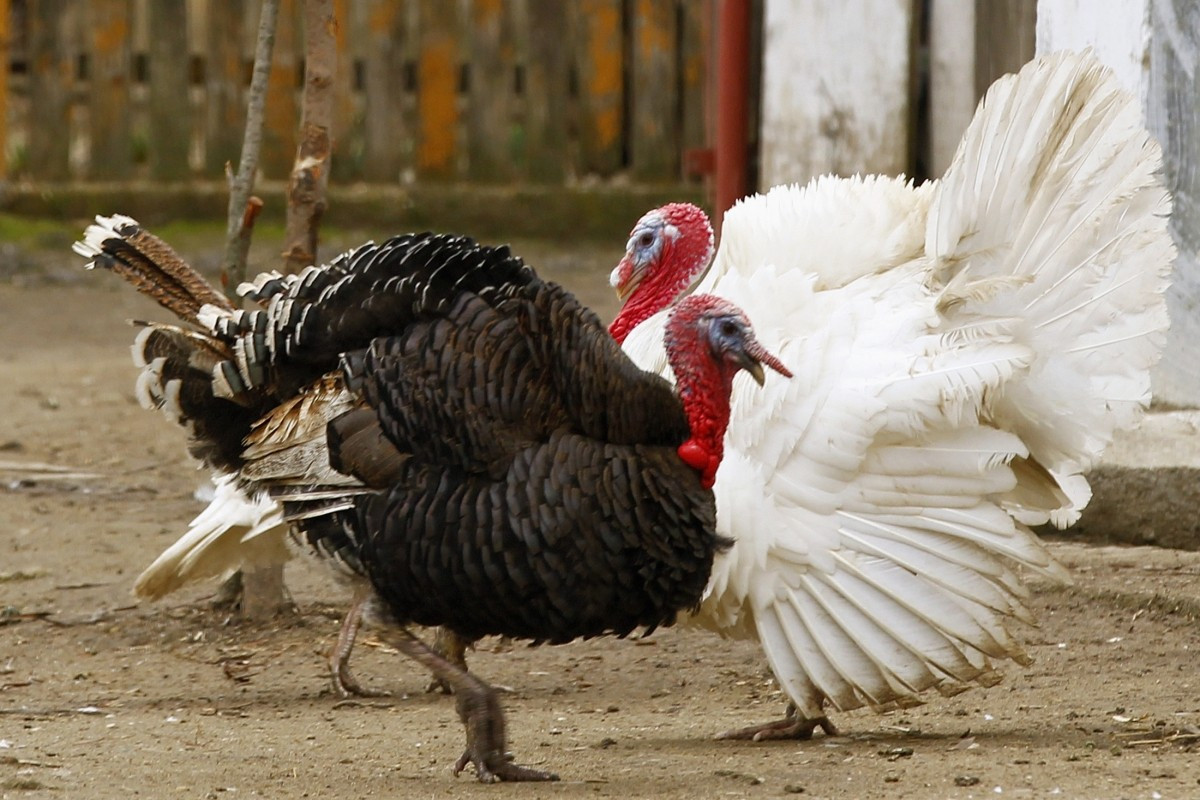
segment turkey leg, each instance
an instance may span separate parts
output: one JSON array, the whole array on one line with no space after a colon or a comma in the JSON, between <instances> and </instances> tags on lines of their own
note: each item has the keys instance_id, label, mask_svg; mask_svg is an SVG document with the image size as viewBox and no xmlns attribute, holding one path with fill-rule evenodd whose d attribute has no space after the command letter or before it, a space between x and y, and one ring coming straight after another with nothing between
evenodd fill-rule
<instances>
[{"instance_id":1,"label":"turkey leg","mask_svg":"<svg viewBox=\"0 0 1200 800\"><path fill-rule=\"evenodd\" d=\"M472 643L445 627L437 627L433 647L436 653L447 659L465 672L467 669L465 654L466 650ZM444 678L435 675L426 688L426 692L440 692L444 694L452 694L452 688Z\"/></svg>"},{"instance_id":2,"label":"turkey leg","mask_svg":"<svg viewBox=\"0 0 1200 800\"><path fill-rule=\"evenodd\" d=\"M344 698L352 696L371 697L379 697L390 696L389 692L378 690L369 690L362 686L352 672L349 665L349 657L362 624L364 607L371 596L370 589L364 588L356 591L351 604L343 620L337 640L330 654L329 660L332 682L336 693Z\"/></svg>"},{"instance_id":3,"label":"turkey leg","mask_svg":"<svg viewBox=\"0 0 1200 800\"><path fill-rule=\"evenodd\" d=\"M389 691L367 689L360 684L349 665L349 659L362 623L365 606L371 595L370 589L364 588L355 593L351 605L343 619L338 637L329 657L329 663L333 687L340 697L347 698L352 696L369 697L386 697L391 695ZM471 643L448 629L438 627L434 647L435 652L449 660L461 669L466 670L465 652ZM428 692L439 691L445 694L451 694L451 687L444 679L435 676L427 688Z\"/></svg>"},{"instance_id":4,"label":"turkey leg","mask_svg":"<svg viewBox=\"0 0 1200 800\"><path fill-rule=\"evenodd\" d=\"M478 780L487 783L502 781L558 781L556 774L514 764L506 748L506 721L497 690L440 655L404 628L389 627L380 634L389 644L420 663L449 685L455 695L458 714L466 729L467 747L454 766L454 774L459 774L469 762L474 765Z\"/></svg>"},{"instance_id":5,"label":"turkey leg","mask_svg":"<svg viewBox=\"0 0 1200 800\"><path fill-rule=\"evenodd\" d=\"M812 738L816 728L820 727L827 736L839 736L840 732L828 718L824 716L809 719L800 715L796 706L789 702L785 718L745 728L726 731L718 734L715 738L723 740L740 740L763 741L788 739L805 740Z\"/></svg>"}]
</instances>

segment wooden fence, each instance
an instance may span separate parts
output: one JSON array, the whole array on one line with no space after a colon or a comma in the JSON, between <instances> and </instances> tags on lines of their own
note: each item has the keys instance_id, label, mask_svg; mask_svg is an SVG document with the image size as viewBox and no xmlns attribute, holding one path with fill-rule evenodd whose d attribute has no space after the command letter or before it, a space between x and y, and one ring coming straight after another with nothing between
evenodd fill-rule
<instances>
[{"instance_id":1,"label":"wooden fence","mask_svg":"<svg viewBox=\"0 0 1200 800\"><path fill-rule=\"evenodd\" d=\"M623 175L648 184L682 180L684 151L704 145L713 0L338 0L337 124L332 180L402 183L432 181L572 183ZM1 131L8 175L40 181L217 178L239 154L259 8L257 0L0 0L0 35L10 47L10 86L0 88L0 105L7 99L7 126ZM266 178L286 179L294 156L303 70L302 0L283 0L268 95L262 171Z\"/></svg>"}]
</instances>

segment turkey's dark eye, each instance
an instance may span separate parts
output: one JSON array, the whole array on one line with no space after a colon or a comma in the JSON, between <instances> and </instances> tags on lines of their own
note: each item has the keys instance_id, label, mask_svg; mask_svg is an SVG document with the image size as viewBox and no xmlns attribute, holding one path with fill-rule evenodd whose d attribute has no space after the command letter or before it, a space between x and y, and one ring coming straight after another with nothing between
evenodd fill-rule
<instances>
[{"instance_id":1,"label":"turkey's dark eye","mask_svg":"<svg viewBox=\"0 0 1200 800\"><path fill-rule=\"evenodd\" d=\"M639 235L636 241L638 246L642 248L649 247L654 241L654 233L647 231Z\"/></svg>"},{"instance_id":2,"label":"turkey's dark eye","mask_svg":"<svg viewBox=\"0 0 1200 800\"><path fill-rule=\"evenodd\" d=\"M737 334L738 330L738 326L735 322L728 320L721 322L720 331L724 336L731 337Z\"/></svg>"}]
</instances>

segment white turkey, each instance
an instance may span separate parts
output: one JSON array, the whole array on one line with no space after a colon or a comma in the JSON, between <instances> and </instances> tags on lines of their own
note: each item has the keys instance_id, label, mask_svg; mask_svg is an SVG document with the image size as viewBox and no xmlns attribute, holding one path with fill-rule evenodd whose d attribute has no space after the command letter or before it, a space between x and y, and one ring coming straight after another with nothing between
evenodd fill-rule
<instances>
[{"instance_id":1,"label":"white turkey","mask_svg":"<svg viewBox=\"0 0 1200 800\"><path fill-rule=\"evenodd\" d=\"M1150 397L1149 369L1159 355L1168 321L1162 296L1173 260L1158 146L1140 126L1137 104L1090 54L1061 53L1035 61L990 87L942 180L916 186L899 177L821 178L746 198L725 214L719 251L697 289L731 298L754 318L760 339L796 369L795 379L754 394L735 384L723 466L717 480L718 530L736 543L719 557L695 623L731 636L757 638L790 705L786 719L722 735L753 739L810 736L818 724L831 732L825 711L909 704L930 688L947 693L996 682L1002 661L1029 661L1013 630L1014 621L1030 622L1020 572L1065 576L1027 525L1072 523L1091 495L1085 476L1118 430L1134 426ZM640 366L670 376L660 343L668 304L701 274L711 253L712 231L701 211L673 204L649 213L635 227L612 284L628 301L610 329Z\"/></svg>"},{"instance_id":2,"label":"white turkey","mask_svg":"<svg viewBox=\"0 0 1200 800\"><path fill-rule=\"evenodd\" d=\"M516 765L506 748L505 721L496 690L420 642L406 625L444 625L468 641L492 633L552 644L667 625L700 601L716 552L729 544L715 533L715 505L711 490L723 443L734 374L745 369L761 384L765 365L788 377L782 364L760 346L741 310L712 295L693 295L677 305L664 329L664 343L678 386L635 367L593 314L559 286L542 281L506 248L484 248L465 238L417 234L363 247L320 277L260 281L252 295L273 297L263 310L244 312L215 302L207 286L146 274L100 251L94 263L114 269L194 324L194 330L152 324L140 339L152 392L163 389L163 406L192 428L192 451L254 491L267 490L278 500L301 542L370 586L370 607L389 641L453 687L468 742L454 772L472 763L480 780L554 780L554 774ZM326 372L331 357L341 368Z\"/></svg>"}]
</instances>

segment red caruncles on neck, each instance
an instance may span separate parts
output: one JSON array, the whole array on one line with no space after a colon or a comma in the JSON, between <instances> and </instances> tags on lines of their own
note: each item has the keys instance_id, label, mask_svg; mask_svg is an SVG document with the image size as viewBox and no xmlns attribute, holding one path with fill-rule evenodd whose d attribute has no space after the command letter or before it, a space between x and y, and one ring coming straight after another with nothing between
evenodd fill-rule
<instances>
[{"instance_id":1,"label":"red caruncles on neck","mask_svg":"<svg viewBox=\"0 0 1200 800\"><path fill-rule=\"evenodd\" d=\"M723 441L730 417L730 397L733 379L739 367L715 356L707 338L709 332L704 315L720 304L729 305L713 296L689 296L677 306L667 324L664 342L669 360L676 377L676 388L687 418L692 436L678 448L679 458L699 472L702 485L711 489L723 455Z\"/></svg>"}]
</instances>

